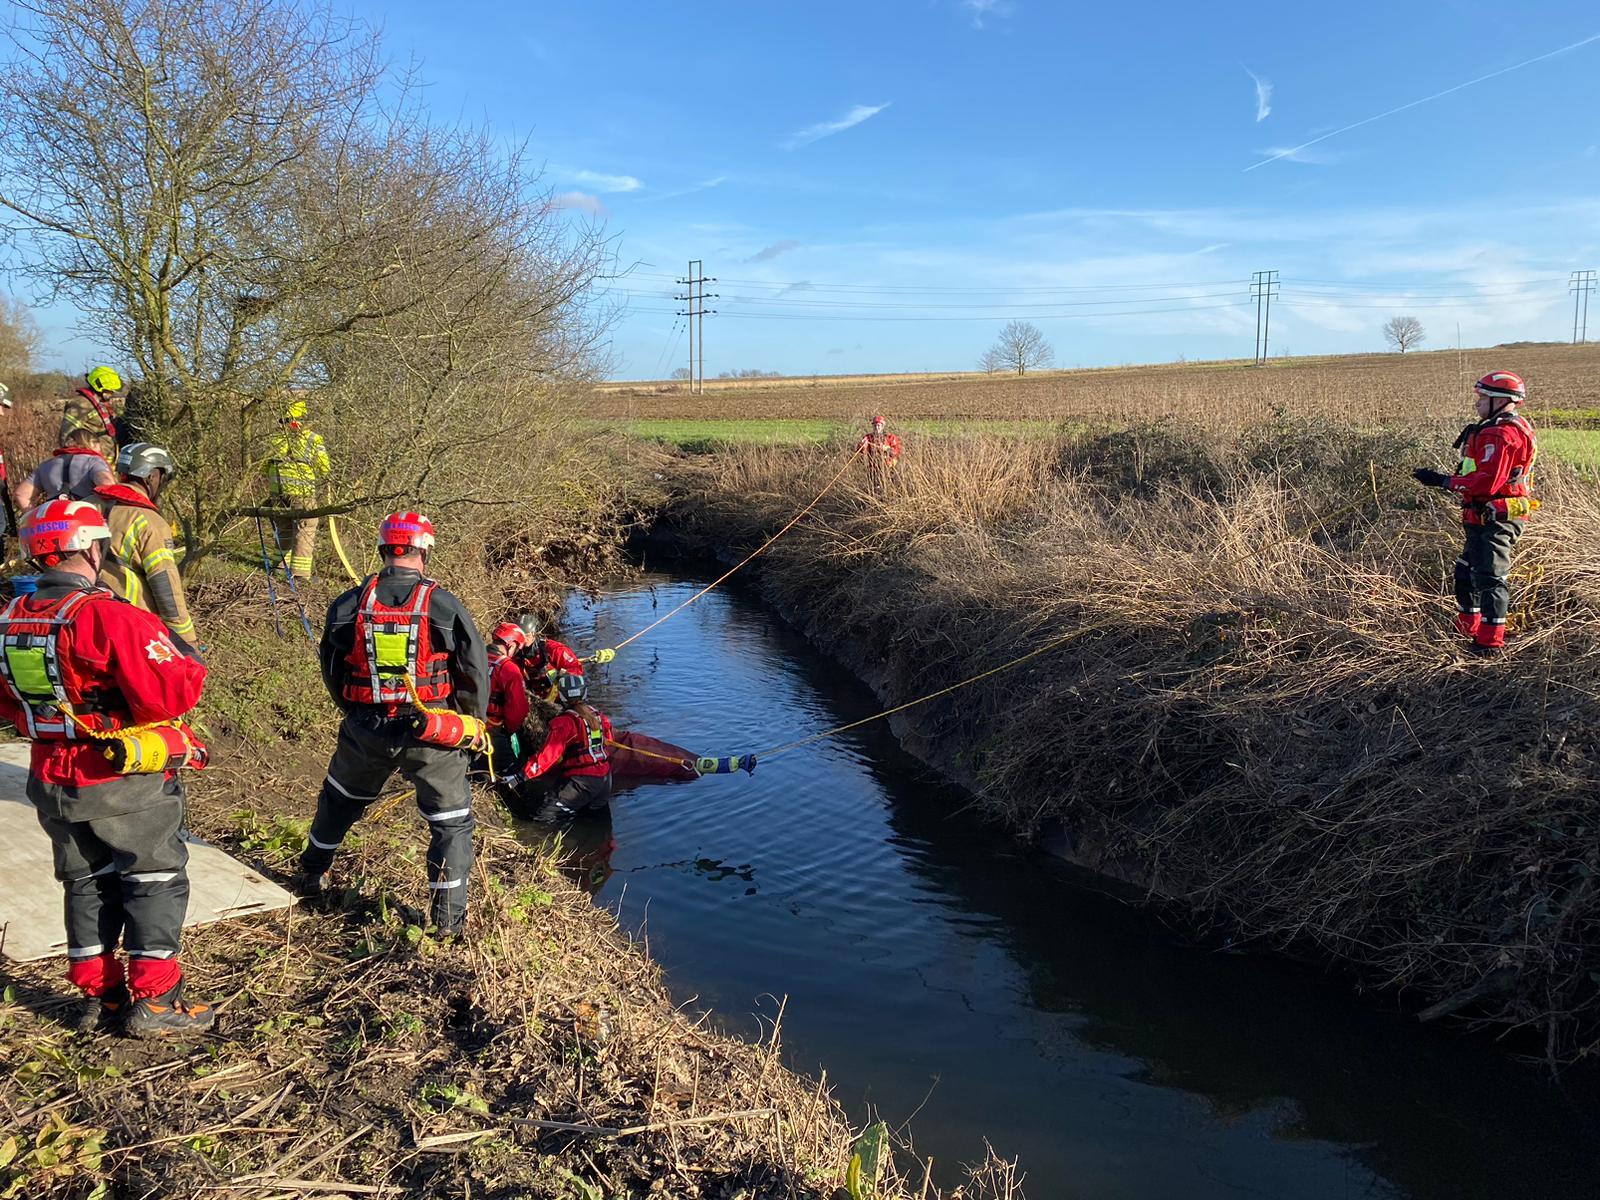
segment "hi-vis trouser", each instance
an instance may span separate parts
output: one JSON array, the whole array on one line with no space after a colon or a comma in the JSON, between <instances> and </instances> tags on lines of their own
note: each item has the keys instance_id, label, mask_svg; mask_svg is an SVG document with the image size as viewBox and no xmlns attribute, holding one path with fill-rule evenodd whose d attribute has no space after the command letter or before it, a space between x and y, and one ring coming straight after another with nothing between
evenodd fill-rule
<instances>
[{"instance_id":1,"label":"hi-vis trouser","mask_svg":"<svg viewBox=\"0 0 1600 1200\"><path fill-rule=\"evenodd\" d=\"M300 579L310 579L313 572L316 541L319 518L298 518L292 509L283 513L273 515L272 520L280 562L286 564L291 574ZM295 498L281 497L279 503L293 503ZM304 502L309 505L312 497L304 497Z\"/></svg>"},{"instance_id":2,"label":"hi-vis trouser","mask_svg":"<svg viewBox=\"0 0 1600 1200\"><path fill-rule=\"evenodd\" d=\"M344 717L300 864L304 873L318 875L328 870L343 839L397 770L415 790L418 808L429 827L427 873L433 923L443 926L455 925L465 916L469 874L474 861L473 828L467 752L420 744L409 735L411 716L385 719L377 710Z\"/></svg>"},{"instance_id":3,"label":"hi-vis trouser","mask_svg":"<svg viewBox=\"0 0 1600 1200\"><path fill-rule=\"evenodd\" d=\"M1489 525L1465 525L1465 547L1454 568L1454 586L1460 612L1466 614L1480 613L1484 626L1505 626L1510 600L1509 577L1514 546L1522 533L1524 522L1517 520L1500 520Z\"/></svg>"},{"instance_id":4,"label":"hi-vis trouser","mask_svg":"<svg viewBox=\"0 0 1600 1200\"><path fill-rule=\"evenodd\" d=\"M186 817L182 783L159 774L136 774L81 788L45 783L30 775L26 792L52 845L55 876L63 884L69 956L74 962L116 952L120 943L130 957L169 959L177 955L190 891L187 847L180 834Z\"/></svg>"}]
</instances>

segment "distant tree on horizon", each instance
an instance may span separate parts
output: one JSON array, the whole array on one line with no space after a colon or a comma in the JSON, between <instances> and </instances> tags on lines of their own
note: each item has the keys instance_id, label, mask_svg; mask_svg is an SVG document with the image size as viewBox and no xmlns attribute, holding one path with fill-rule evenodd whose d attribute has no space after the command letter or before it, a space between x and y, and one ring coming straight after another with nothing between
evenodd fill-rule
<instances>
[{"instance_id":1,"label":"distant tree on horizon","mask_svg":"<svg viewBox=\"0 0 1600 1200\"><path fill-rule=\"evenodd\" d=\"M979 362L983 370L990 370L991 360L995 370L1004 369L1023 375L1029 370L1049 366L1053 360L1053 350L1038 327L1026 321L1012 321L1003 327L995 343Z\"/></svg>"},{"instance_id":2,"label":"distant tree on horizon","mask_svg":"<svg viewBox=\"0 0 1600 1200\"><path fill-rule=\"evenodd\" d=\"M1383 325L1382 331L1385 340L1393 349L1402 354L1423 342L1426 336L1422 324L1414 316L1395 316Z\"/></svg>"}]
</instances>

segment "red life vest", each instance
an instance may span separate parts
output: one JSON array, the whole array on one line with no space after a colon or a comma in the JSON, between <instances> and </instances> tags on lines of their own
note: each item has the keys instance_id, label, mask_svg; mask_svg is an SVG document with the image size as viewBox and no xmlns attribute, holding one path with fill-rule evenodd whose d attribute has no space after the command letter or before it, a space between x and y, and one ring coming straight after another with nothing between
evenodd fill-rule
<instances>
[{"instance_id":1,"label":"red life vest","mask_svg":"<svg viewBox=\"0 0 1600 1200\"><path fill-rule=\"evenodd\" d=\"M105 435L115 438L116 434L115 419L108 404L92 388L86 387L76 388L76 394L86 399L94 409L103 422Z\"/></svg>"},{"instance_id":2,"label":"red life vest","mask_svg":"<svg viewBox=\"0 0 1600 1200\"><path fill-rule=\"evenodd\" d=\"M561 715L576 720L585 736L585 741L574 741L569 743L561 759L560 768L564 774L593 774L602 773L585 769L605 766L608 759L607 744L612 732L609 721L604 715L596 713L597 725L592 727L576 709L568 708Z\"/></svg>"},{"instance_id":3,"label":"red life vest","mask_svg":"<svg viewBox=\"0 0 1600 1200\"><path fill-rule=\"evenodd\" d=\"M126 719L108 710L104 691L92 691L69 657L60 654L60 636L91 597L111 597L109 590L100 587L70 592L35 609L26 595L14 598L0 614L0 681L23 713L23 732L31 741L77 741L89 736L71 719L70 712L95 731L113 731L125 727Z\"/></svg>"},{"instance_id":4,"label":"red life vest","mask_svg":"<svg viewBox=\"0 0 1600 1200\"><path fill-rule=\"evenodd\" d=\"M432 650L428 609L436 582L425 578L415 585L404 604L394 607L382 604L377 597L378 576L371 576L366 583L355 620L353 646L345 660L349 671L341 693L351 703L384 706L392 715L413 702L405 680L411 678L419 701L429 705L447 700L453 690L448 668L449 654Z\"/></svg>"},{"instance_id":5,"label":"red life vest","mask_svg":"<svg viewBox=\"0 0 1600 1200\"><path fill-rule=\"evenodd\" d=\"M1490 509L1496 519L1525 520L1536 504L1528 502L1532 492L1534 466L1537 458L1537 438L1531 423L1518 413L1502 413L1463 430L1455 445L1462 452L1462 462L1457 474L1469 474L1484 467L1496 448L1485 435L1501 426L1511 426L1520 432L1526 440L1525 446L1515 446L1499 438L1495 439L1512 459L1503 485L1490 496L1462 496L1464 524L1483 524Z\"/></svg>"}]
</instances>

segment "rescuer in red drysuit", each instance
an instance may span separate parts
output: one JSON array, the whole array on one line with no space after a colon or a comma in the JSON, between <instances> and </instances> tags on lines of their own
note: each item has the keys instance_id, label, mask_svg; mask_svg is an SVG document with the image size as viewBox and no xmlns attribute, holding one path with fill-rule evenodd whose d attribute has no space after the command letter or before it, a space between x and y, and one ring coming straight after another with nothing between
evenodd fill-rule
<instances>
[{"instance_id":1,"label":"rescuer in red drysuit","mask_svg":"<svg viewBox=\"0 0 1600 1200\"><path fill-rule=\"evenodd\" d=\"M1472 639L1475 651L1489 655L1503 648L1510 597L1509 578L1513 547L1521 535L1527 516L1538 504L1531 499L1533 469L1537 452L1534 427L1515 410L1527 398L1524 380L1514 373L1495 371L1475 382L1477 422L1464 428L1454 445L1462 454L1457 472L1451 476L1426 468L1413 473L1420 484L1441 487L1460 499L1466 546L1453 571L1459 611L1454 625L1459 634Z\"/></svg>"},{"instance_id":2,"label":"rescuer in red drysuit","mask_svg":"<svg viewBox=\"0 0 1600 1200\"><path fill-rule=\"evenodd\" d=\"M555 693L562 710L550 720L545 743L527 762L523 769L522 805L532 813L532 819L546 825L561 825L585 810L605 810L609 805L612 789L609 749L614 735L610 720L587 704L587 683L583 676L562 672L555 677Z\"/></svg>"},{"instance_id":3,"label":"rescuer in red drysuit","mask_svg":"<svg viewBox=\"0 0 1600 1200\"><path fill-rule=\"evenodd\" d=\"M489 676L489 692L486 719L488 726L496 774L503 778L516 770L526 736L524 728L531 709L525 677L515 655L526 645L526 635L518 624L508 621L494 627L487 649Z\"/></svg>"},{"instance_id":4,"label":"rescuer in red drysuit","mask_svg":"<svg viewBox=\"0 0 1600 1200\"><path fill-rule=\"evenodd\" d=\"M548 704L555 702L554 682L561 672L583 677L583 661L565 644L545 635L541 623L533 616L524 616L519 623L525 642L515 656L523 672L529 695ZM597 661L609 661L615 653L603 650L600 654L610 656L602 660L597 654Z\"/></svg>"},{"instance_id":5,"label":"rescuer in red drysuit","mask_svg":"<svg viewBox=\"0 0 1600 1200\"><path fill-rule=\"evenodd\" d=\"M212 1028L216 1014L210 1006L185 1000L179 950L189 894L184 790L175 770L120 774L106 757L107 740L89 736L178 720L200 699L207 668L179 652L160 618L121 600L95 582L111 533L97 507L85 502L57 498L24 517L19 534L25 551L42 568L35 593L16 596L0 614L0 715L32 743L27 794L52 845L55 874L63 886L70 982L96 1005L86 1018L137 1037L195 1037ZM127 956L126 970L116 955L120 944Z\"/></svg>"}]
</instances>

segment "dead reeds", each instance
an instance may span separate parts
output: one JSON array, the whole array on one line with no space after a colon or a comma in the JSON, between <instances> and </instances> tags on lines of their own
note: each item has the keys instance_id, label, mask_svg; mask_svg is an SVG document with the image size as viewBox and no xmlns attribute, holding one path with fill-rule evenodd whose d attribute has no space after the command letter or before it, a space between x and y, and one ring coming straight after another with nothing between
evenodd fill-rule
<instances>
[{"instance_id":1,"label":"dead reeds","mask_svg":"<svg viewBox=\"0 0 1600 1200\"><path fill-rule=\"evenodd\" d=\"M1075 858L1220 924L1231 938L1336 959L1434 1017L1454 1012L1503 1028L1534 1029L1552 1062L1587 1056L1600 1036L1600 909L1595 894L1600 846L1600 490L1557 468L1542 474L1543 508L1518 549L1511 651L1494 663L1467 658L1449 632L1448 575L1461 538L1448 502L1413 485L1409 467L1442 457L1434 440L1294 420L1236 432L1224 446L1169 425L1056 443L988 438L913 444L888 497L860 488L830 501L766 555L759 569L765 591L824 645L849 654L889 703L925 695L1077 627L1085 634L1057 651L913 713L916 748L973 787L984 806L1025 835L1057 831ZM825 465L806 453L749 450L693 467L668 517L690 540L735 550L772 528Z\"/></svg>"}]
</instances>

